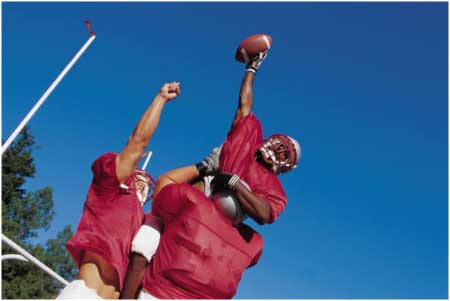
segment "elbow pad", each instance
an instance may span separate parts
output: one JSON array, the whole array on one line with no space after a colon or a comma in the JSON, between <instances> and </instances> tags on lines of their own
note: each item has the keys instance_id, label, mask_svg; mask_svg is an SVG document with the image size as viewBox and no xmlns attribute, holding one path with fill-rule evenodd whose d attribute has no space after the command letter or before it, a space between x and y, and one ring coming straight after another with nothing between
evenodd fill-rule
<instances>
[{"instance_id":1,"label":"elbow pad","mask_svg":"<svg viewBox=\"0 0 450 301\"><path fill-rule=\"evenodd\" d=\"M135 236L132 242L132 249L131 247L132 252L138 253L146 258L148 262L150 262L158 247L160 239L160 232L156 229L152 227L147 225L143 225L139 230Z\"/></svg>"}]
</instances>

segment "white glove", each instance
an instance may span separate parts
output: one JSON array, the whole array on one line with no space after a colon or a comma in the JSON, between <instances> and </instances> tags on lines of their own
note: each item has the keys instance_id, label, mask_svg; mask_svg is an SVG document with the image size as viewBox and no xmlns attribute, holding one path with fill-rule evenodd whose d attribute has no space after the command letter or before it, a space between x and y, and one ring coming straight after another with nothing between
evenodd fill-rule
<instances>
[{"instance_id":1,"label":"white glove","mask_svg":"<svg viewBox=\"0 0 450 301\"><path fill-rule=\"evenodd\" d=\"M213 174L217 171L219 164L219 160L222 147L222 145L219 146L214 148L212 152L207 156L199 163L195 164L201 176L205 176Z\"/></svg>"}]
</instances>

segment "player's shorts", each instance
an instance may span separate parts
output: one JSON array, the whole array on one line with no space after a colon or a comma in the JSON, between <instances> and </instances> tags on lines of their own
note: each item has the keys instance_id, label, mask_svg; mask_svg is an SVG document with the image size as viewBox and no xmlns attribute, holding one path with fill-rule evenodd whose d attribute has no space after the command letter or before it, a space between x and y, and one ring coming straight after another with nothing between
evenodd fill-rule
<instances>
[{"instance_id":1,"label":"player's shorts","mask_svg":"<svg viewBox=\"0 0 450 301\"><path fill-rule=\"evenodd\" d=\"M56 299L102 299L97 293L95 289L89 288L86 285L84 280L75 280L71 282L60 292Z\"/></svg>"},{"instance_id":2,"label":"player's shorts","mask_svg":"<svg viewBox=\"0 0 450 301\"><path fill-rule=\"evenodd\" d=\"M154 296L150 294L142 289L139 294L137 299L159 299Z\"/></svg>"}]
</instances>

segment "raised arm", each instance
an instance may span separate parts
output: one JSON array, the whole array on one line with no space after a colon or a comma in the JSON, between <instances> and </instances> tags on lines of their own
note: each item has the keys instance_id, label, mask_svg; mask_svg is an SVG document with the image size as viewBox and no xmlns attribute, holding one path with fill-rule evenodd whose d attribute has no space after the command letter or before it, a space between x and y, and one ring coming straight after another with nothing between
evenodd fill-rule
<instances>
[{"instance_id":1,"label":"raised arm","mask_svg":"<svg viewBox=\"0 0 450 301\"><path fill-rule=\"evenodd\" d=\"M132 174L135 169L158 125L164 105L169 101L177 97L180 92L180 87L178 82L174 82L170 83L167 83L163 85L151 104L139 121L130 137L126 146L116 158L116 174L121 184Z\"/></svg>"},{"instance_id":2,"label":"raised arm","mask_svg":"<svg viewBox=\"0 0 450 301\"><path fill-rule=\"evenodd\" d=\"M255 73L247 70L243 78L240 89L238 108L237 108L232 125L232 128L240 118L244 117L250 113L252 108L253 100L253 85Z\"/></svg>"},{"instance_id":3,"label":"raised arm","mask_svg":"<svg viewBox=\"0 0 450 301\"><path fill-rule=\"evenodd\" d=\"M253 84L255 75L257 71L267 55L267 51L259 54L259 56L255 57L246 65L246 69L241 85L240 90L238 107L233 120L232 128L240 118L244 117L250 113L253 103Z\"/></svg>"}]
</instances>

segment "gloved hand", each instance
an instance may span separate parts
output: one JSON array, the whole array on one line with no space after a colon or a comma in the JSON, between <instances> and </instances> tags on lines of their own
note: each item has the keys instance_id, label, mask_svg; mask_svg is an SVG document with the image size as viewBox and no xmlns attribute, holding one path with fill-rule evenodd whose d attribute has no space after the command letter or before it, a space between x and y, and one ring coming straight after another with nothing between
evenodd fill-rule
<instances>
[{"instance_id":1,"label":"gloved hand","mask_svg":"<svg viewBox=\"0 0 450 301\"><path fill-rule=\"evenodd\" d=\"M240 178L236 175L235 174L217 173L211 183L211 185L213 188L213 190L220 190L229 189L234 190Z\"/></svg>"},{"instance_id":2,"label":"gloved hand","mask_svg":"<svg viewBox=\"0 0 450 301\"><path fill-rule=\"evenodd\" d=\"M198 170L201 177L213 174L217 171L219 164L219 159L221 151L222 145L219 146L214 148L213 151L200 162L196 164Z\"/></svg>"},{"instance_id":3,"label":"gloved hand","mask_svg":"<svg viewBox=\"0 0 450 301\"><path fill-rule=\"evenodd\" d=\"M251 72L256 73L260 66L267 56L268 52L268 50L267 50L264 52L259 53L259 55L253 58L246 66L246 70Z\"/></svg>"}]
</instances>

